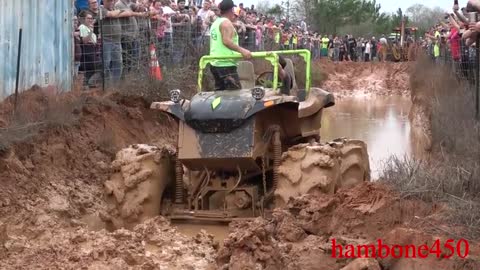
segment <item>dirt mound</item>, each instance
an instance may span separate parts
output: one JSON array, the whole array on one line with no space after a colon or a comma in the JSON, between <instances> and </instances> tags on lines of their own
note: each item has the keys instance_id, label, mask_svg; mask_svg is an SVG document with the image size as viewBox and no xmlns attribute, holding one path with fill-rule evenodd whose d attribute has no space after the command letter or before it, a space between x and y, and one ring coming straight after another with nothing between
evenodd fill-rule
<instances>
[{"instance_id":1,"label":"dirt mound","mask_svg":"<svg viewBox=\"0 0 480 270\"><path fill-rule=\"evenodd\" d=\"M157 217L135 227L132 231L122 229L109 233L104 230L96 232L85 229L50 231L43 238L32 241L20 238L8 238L4 245L7 247L7 256L0 263L0 269L51 269L55 268L64 269L179 269L207 269L214 260L215 249L213 247L213 238L204 232L200 232L193 240L179 233L171 227L168 221L161 217Z\"/></svg>"},{"instance_id":2,"label":"dirt mound","mask_svg":"<svg viewBox=\"0 0 480 270\"><path fill-rule=\"evenodd\" d=\"M322 69L324 73L328 74L327 78L321 86L325 90L333 92L341 96L346 96L359 94L390 95L410 95L409 72L411 63L397 63L389 62L385 63L343 62L336 64L329 61L321 61L314 64L314 68Z\"/></svg>"},{"instance_id":3,"label":"dirt mound","mask_svg":"<svg viewBox=\"0 0 480 270\"><path fill-rule=\"evenodd\" d=\"M220 250L217 259L217 266L226 269L342 269L356 269L355 264L371 267L362 269L375 269L375 262L352 262L352 266L347 266L351 259L343 258L332 258L332 240L342 244L362 245L372 243L378 239L382 239L389 244L416 244L424 242L430 245L434 243L435 237L421 232L422 228L420 220L428 220L435 222L434 216L437 212L436 207L417 201L404 201L383 185L372 183L365 183L348 190L341 190L338 194L321 196L307 195L291 200L285 209L278 209L274 211L272 220L268 221L261 218L248 222L238 222L231 224L231 233ZM400 259L392 260L386 259L377 261L385 269L432 269L443 267L447 269L478 269L479 263L474 261L475 257L465 260L456 259L446 260L431 259L426 263L422 260ZM461 266L468 266L465 268L457 268ZM408 264L408 268L401 267ZM426 264L430 268L423 268Z\"/></svg>"},{"instance_id":4,"label":"dirt mound","mask_svg":"<svg viewBox=\"0 0 480 270\"><path fill-rule=\"evenodd\" d=\"M149 105L143 99L112 94L105 96L85 95L76 97L74 92L64 96L52 96L41 90L35 89L24 93L19 97L20 104L30 104L18 110L17 116L13 117L11 98L0 104L0 114L6 126L0 130L1 143L4 149L0 153L0 230L12 237L24 237L28 239L37 239L50 230L58 230L87 225L94 229L102 228L103 225L97 214L106 210L103 185L111 173L109 166L117 151L132 143L143 142L163 147L174 142L176 128L170 129L175 122L149 109ZM19 115L30 121L26 123L19 120ZM55 107L56 111L50 105L59 103L64 106ZM0 248L0 261L2 257L2 248Z\"/></svg>"}]
</instances>

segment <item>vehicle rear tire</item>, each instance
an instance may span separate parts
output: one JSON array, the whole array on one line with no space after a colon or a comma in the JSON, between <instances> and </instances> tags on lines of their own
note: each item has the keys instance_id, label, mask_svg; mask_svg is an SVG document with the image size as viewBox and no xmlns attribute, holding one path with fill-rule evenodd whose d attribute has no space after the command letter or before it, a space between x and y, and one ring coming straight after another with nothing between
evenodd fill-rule
<instances>
[{"instance_id":1,"label":"vehicle rear tire","mask_svg":"<svg viewBox=\"0 0 480 270\"><path fill-rule=\"evenodd\" d=\"M279 171L278 188L274 191L275 197L275 205L278 207L286 204L291 197L297 197L309 193L315 192L333 194L335 191L336 182L339 177L340 169L340 162L339 158L341 154L339 150L327 144L322 145L318 144L299 144L290 148L287 152L283 153Z\"/></svg>"},{"instance_id":2,"label":"vehicle rear tire","mask_svg":"<svg viewBox=\"0 0 480 270\"><path fill-rule=\"evenodd\" d=\"M367 145L363 141L355 140L348 140L343 142L343 146L341 148L341 156L340 177L338 183L337 181L336 189L343 188L349 188L354 186L362 182L366 181L370 181L370 171L369 158L367 150Z\"/></svg>"},{"instance_id":3,"label":"vehicle rear tire","mask_svg":"<svg viewBox=\"0 0 480 270\"><path fill-rule=\"evenodd\" d=\"M278 207L286 204L290 198L299 196L310 193L317 194L333 194L341 187L348 188L352 187L364 181L370 181L370 170L366 145L363 141L339 139L329 143L323 144L299 144L292 147L282 155L282 159L279 171L278 188L274 191L275 197L275 206Z\"/></svg>"},{"instance_id":4,"label":"vehicle rear tire","mask_svg":"<svg viewBox=\"0 0 480 270\"><path fill-rule=\"evenodd\" d=\"M173 163L173 152L153 146L145 145L134 145L117 152L116 160L112 162L113 175L104 184L106 190L108 213L104 214L103 219L107 224L107 229L113 229L124 228L131 229L136 225L148 219L159 215L161 210L161 204L163 192L172 179Z\"/></svg>"}]
</instances>

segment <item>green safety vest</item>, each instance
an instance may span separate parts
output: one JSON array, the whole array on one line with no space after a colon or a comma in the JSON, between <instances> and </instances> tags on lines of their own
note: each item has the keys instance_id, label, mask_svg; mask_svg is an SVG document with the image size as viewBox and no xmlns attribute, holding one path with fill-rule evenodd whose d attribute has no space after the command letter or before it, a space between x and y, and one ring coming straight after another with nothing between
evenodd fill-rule
<instances>
[{"instance_id":1,"label":"green safety vest","mask_svg":"<svg viewBox=\"0 0 480 270\"><path fill-rule=\"evenodd\" d=\"M275 43L278 43L276 44L280 43L280 32L276 32L275 37Z\"/></svg>"},{"instance_id":2,"label":"green safety vest","mask_svg":"<svg viewBox=\"0 0 480 270\"><path fill-rule=\"evenodd\" d=\"M227 20L227 18L217 18L213 23L211 27L210 34L210 56L229 56L234 55L238 53L230 49L223 44L222 35L220 30L220 26L223 21ZM226 67L237 66L237 62L234 60L218 60L210 63L211 65L217 67ZM234 44L238 45L239 41L237 32L235 31L233 40Z\"/></svg>"},{"instance_id":3,"label":"green safety vest","mask_svg":"<svg viewBox=\"0 0 480 270\"><path fill-rule=\"evenodd\" d=\"M435 44L434 45L434 57L439 57L440 55L440 46L438 42L439 42L440 38L440 32L438 31L436 31L434 35L437 40Z\"/></svg>"},{"instance_id":4,"label":"green safety vest","mask_svg":"<svg viewBox=\"0 0 480 270\"><path fill-rule=\"evenodd\" d=\"M434 57L436 58L440 56L440 48L439 44L435 44L434 47Z\"/></svg>"},{"instance_id":5,"label":"green safety vest","mask_svg":"<svg viewBox=\"0 0 480 270\"><path fill-rule=\"evenodd\" d=\"M325 37L326 38L322 38L322 49L327 49L328 47L328 45L329 39Z\"/></svg>"}]
</instances>

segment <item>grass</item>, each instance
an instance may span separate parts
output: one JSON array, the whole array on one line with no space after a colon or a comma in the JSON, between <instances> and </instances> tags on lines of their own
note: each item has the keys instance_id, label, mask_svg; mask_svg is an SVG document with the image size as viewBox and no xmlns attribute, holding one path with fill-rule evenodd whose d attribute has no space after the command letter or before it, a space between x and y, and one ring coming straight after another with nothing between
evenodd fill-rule
<instances>
[{"instance_id":1,"label":"grass","mask_svg":"<svg viewBox=\"0 0 480 270\"><path fill-rule=\"evenodd\" d=\"M180 89L188 98L196 91L196 84L197 72L195 67L187 66L185 67L180 67L174 70L168 70L163 72L163 79L161 82L150 77L149 70L146 69L142 72L127 74L124 80L122 80L121 84L115 87L114 90L119 92L123 95L131 95L144 98L149 103L157 101L169 100L169 90Z\"/></svg>"},{"instance_id":2,"label":"grass","mask_svg":"<svg viewBox=\"0 0 480 270\"><path fill-rule=\"evenodd\" d=\"M82 106L85 102L85 98L59 94L47 94L38 87L34 86L29 90L21 94L18 99L17 109L13 111L13 96L9 97L0 105L6 108L11 108L4 111L2 116L5 118L8 124L4 127L0 129L0 155L4 155L13 144L27 140L38 134L43 128L64 128L75 124L79 118Z\"/></svg>"},{"instance_id":3,"label":"grass","mask_svg":"<svg viewBox=\"0 0 480 270\"><path fill-rule=\"evenodd\" d=\"M420 59L413 70L411 75L412 99L414 106L422 106L427 113L432 146L431 151L425 159L401 158L393 157L387 162L383 172L383 180L390 184L406 198L415 198L430 202L437 202L442 203L450 209L444 219L452 225L462 225L465 229L463 236L472 239L480 239L480 183L480 123L474 119L474 94L469 85L460 80L447 68L435 66L427 59Z\"/></svg>"}]
</instances>

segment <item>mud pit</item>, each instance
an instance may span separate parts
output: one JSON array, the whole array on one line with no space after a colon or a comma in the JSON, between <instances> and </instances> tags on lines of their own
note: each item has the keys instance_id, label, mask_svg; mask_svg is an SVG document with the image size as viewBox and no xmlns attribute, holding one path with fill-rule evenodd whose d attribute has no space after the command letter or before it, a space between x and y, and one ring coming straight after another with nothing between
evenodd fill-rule
<instances>
[{"instance_id":1,"label":"mud pit","mask_svg":"<svg viewBox=\"0 0 480 270\"><path fill-rule=\"evenodd\" d=\"M321 134L322 141L327 141L341 137L354 138L364 141L368 146L368 150L370 158L371 175L372 179L378 179L384 164L392 155L402 158L405 156L412 156L417 152L411 138L411 126L408 117L411 106L411 102L408 98L399 96L377 96L373 97L357 96L343 98L337 101L335 106L326 110L323 116Z\"/></svg>"},{"instance_id":2,"label":"mud pit","mask_svg":"<svg viewBox=\"0 0 480 270\"><path fill-rule=\"evenodd\" d=\"M478 256L480 247L472 240L470 256L466 260L454 259L408 259L356 260L331 258L331 240L335 239L343 244L364 244L383 238L387 244L432 244L437 237L445 239L444 235L430 234L432 227L442 229L436 231L456 231L446 225L439 223L438 218L446 210L441 206L403 199L379 183L365 183L348 190L340 188L339 193L319 196L308 195L292 200L283 208L275 210L272 220L258 218L252 221L231 223L229 234L215 238L200 230L205 229L215 233L216 227L196 225L187 229L181 226L178 230L162 217L147 220L129 230L105 231L105 217L109 212L103 184L116 171L110 165L118 151L132 144L144 143L164 149L174 146L176 127L174 121L148 109L149 104L138 98L111 95L106 97L90 96L79 100L75 95L67 98L76 102L74 107L67 107L63 115L73 115L76 120L68 124L69 119L56 119L49 124L36 127L21 141L14 140L0 152L0 269L343 269L431 269L480 269ZM24 97L32 118L43 114L51 99L38 90L26 92ZM0 105L0 129L14 124L9 117L12 106L8 101ZM359 66L352 69L356 72L366 72L365 67ZM225 238L220 249L214 241ZM329 80L335 80L337 75L332 75ZM359 87L352 86L350 92ZM325 85L335 83L327 81ZM1 134L5 137L5 128Z\"/></svg>"}]
</instances>

